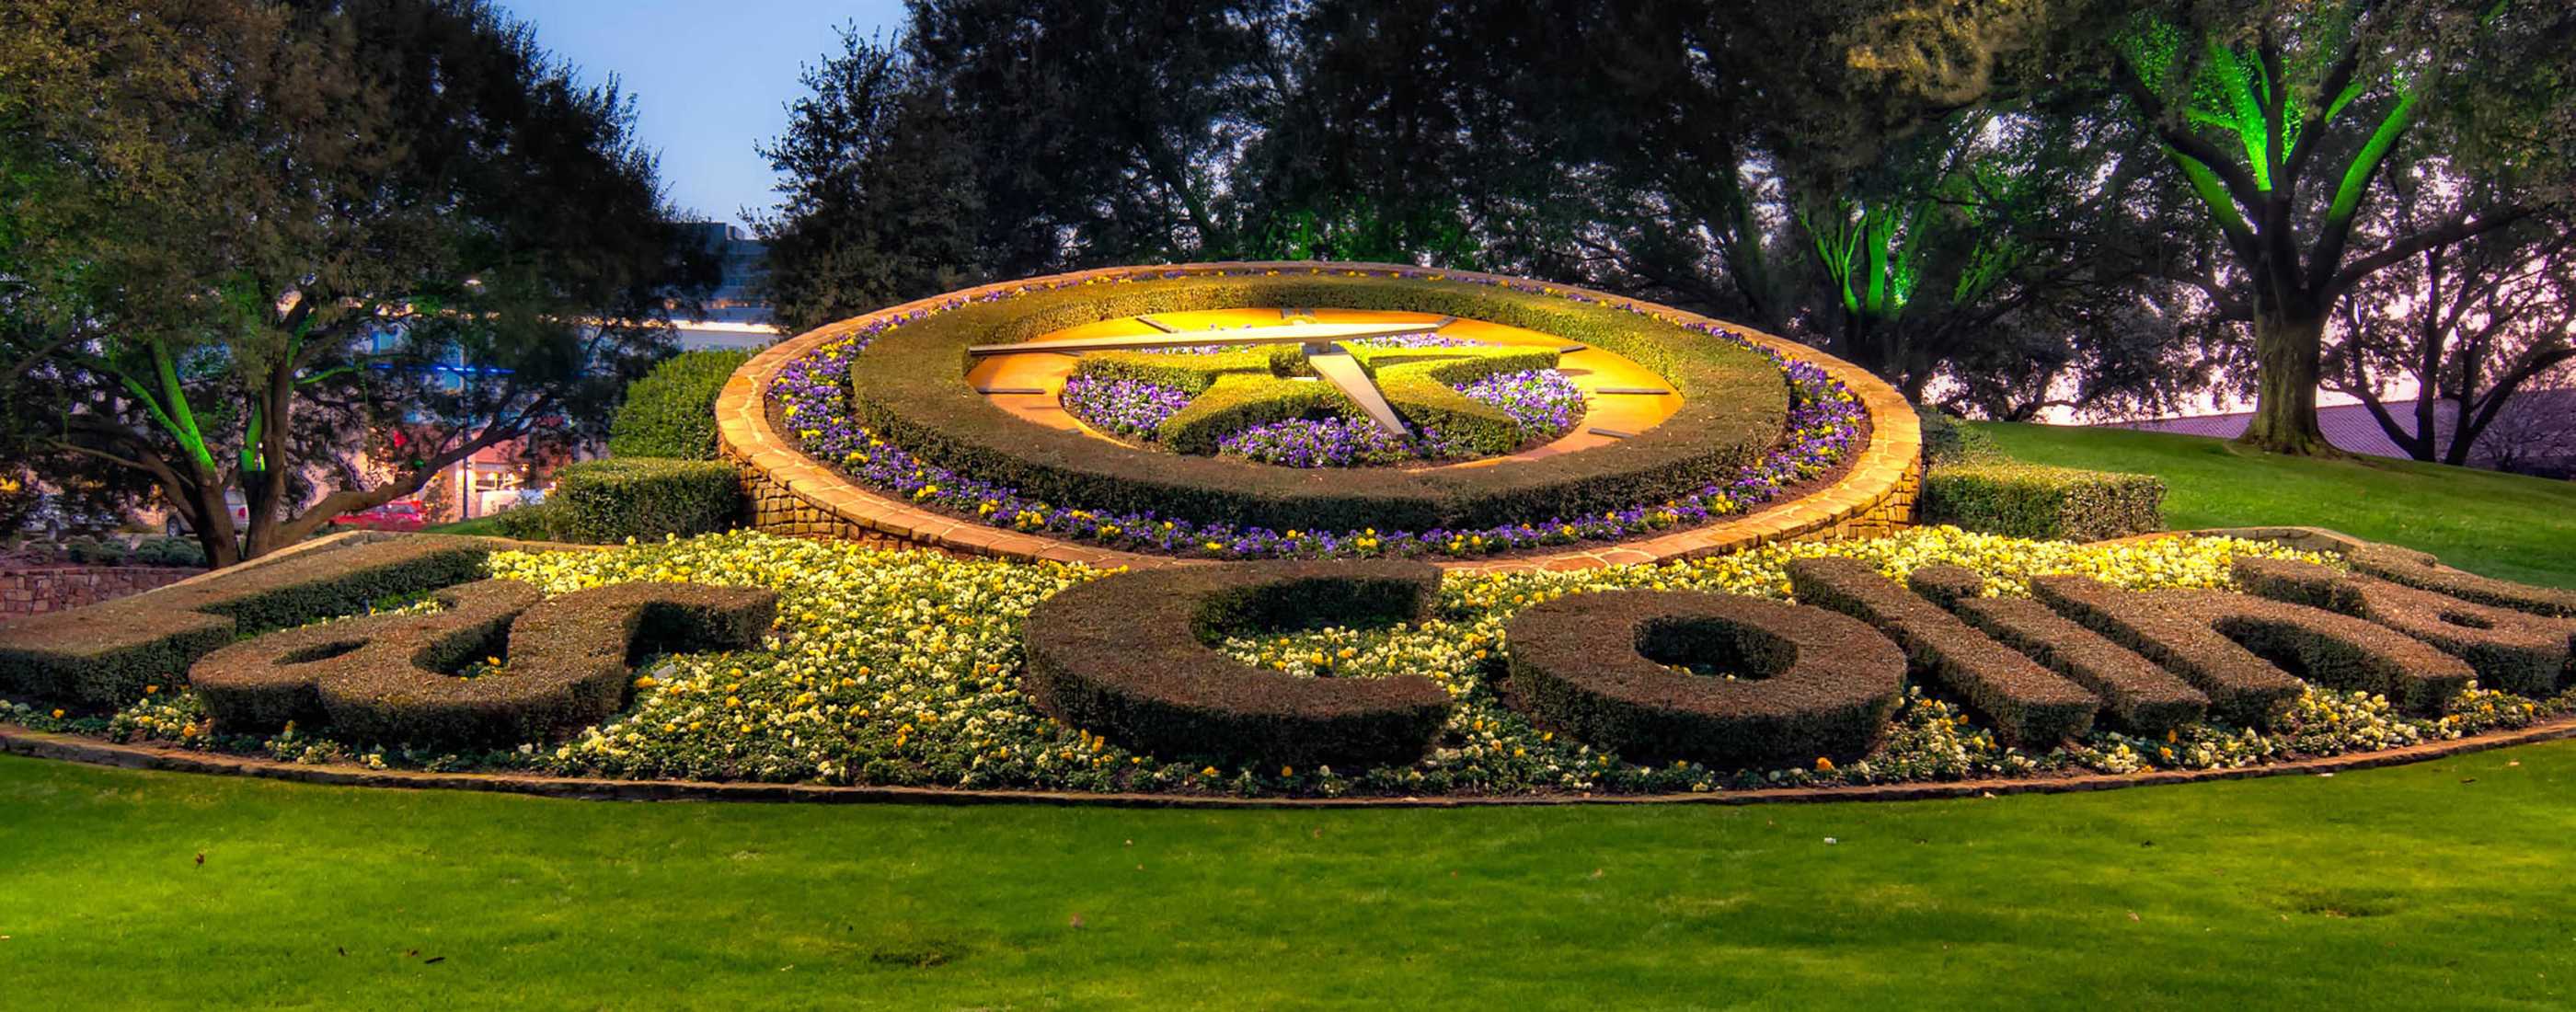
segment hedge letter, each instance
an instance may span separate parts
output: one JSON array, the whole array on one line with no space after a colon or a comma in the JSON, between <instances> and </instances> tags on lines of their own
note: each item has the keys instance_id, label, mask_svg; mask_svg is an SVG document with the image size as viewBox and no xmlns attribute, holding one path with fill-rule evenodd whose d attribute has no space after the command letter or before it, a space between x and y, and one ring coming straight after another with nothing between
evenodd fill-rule
<instances>
[{"instance_id":1,"label":"hedge letter","mask_svg":"<svg viewBox=\"0 0 2576 1012\"><path fill-rule=\"evenodd\" d=\"M1129 572L1075 586L1038 604L1024 624L1029 694L1040 709L1059 720L1162 757L1196 756L1266 764L1361 766L1418 759L1427 749L1452 708L1449 692L1427 677L1410 675L1381 679L1298 678L1249 666L1211 648L1225 631L1325 622L1404 621L1422 619L1437 593L1440 571L1426 562L1270 562Z\"/></svg>"}]
</instances>

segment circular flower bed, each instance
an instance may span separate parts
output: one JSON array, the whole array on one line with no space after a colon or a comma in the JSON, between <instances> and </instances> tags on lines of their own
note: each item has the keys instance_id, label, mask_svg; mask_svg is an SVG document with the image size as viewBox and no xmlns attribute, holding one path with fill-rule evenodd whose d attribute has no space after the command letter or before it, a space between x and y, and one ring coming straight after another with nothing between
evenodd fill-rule
<instances>
[{"instance_id":1,"label":"circular flower bed","mask_svg":"<svg viewBox=\"0 0 2576 1012\"><path fill-rule=\"evenodd\" d=\"M1756 786L1860 784L2247 767L2296 758L2376 750L2521 726L2576 709L2576 691L2531 698L2472 686L2437 716L2406 715L2384 697L2309 685L2265 731L2208 720L2147 737L2096 730L2073 742L2036 750L2009 747L1956 701L1915 687L1904 695L1885 741L1862 758L1769 769L1725 769L1692 762L1643 763L1536 725L1497 691L1512 647L1504 631L1522 610L1572 594L1613 589L1692 590L1784 599L1793 559L1851 557L1893 577L1942 562L1975 570L1996 593L2023 596L2036 575L2077 574L2129 589L2227 587L2236 556L2337 561L2249 540L2173 539L2114 546L2069 545L1933 529L1876 541L1787 544L1715 559L1559 573L1453 574L1443 579L1427 620L1369 627L1230 632L1214 646L1239 662L1299 678L1429 677L1455 701L1425 757L1362 768L1212 764L1192 756L1143 754L1046 717L1026 695L1021 624L1039 600L1103 574L1080 566L968 560L742 532L596 551L506 552L491 557L491 575L529 581L551 597L608 584L658 580L775 590L779 627L761 650L664 656L636 671L632 706L569 740L462 754L318 737L297 728L266 736L215 737L202 702L175 679L151 685L113 716L74 718L0 702L0 719L32 727L305 761L351 761L377 767L518 770L585 776L1205 794L1309 796L1717 791Z\"/></svg>"},{"instance_id":2,"label":"circular flower bed","mask_svg":"<svg viewBox=\"0 0 2576 1012\"><path fill-rule=\"evenodd\" d=\"M1028 334L1101 313L1151 311L1159 302L1228 304L1268 296L1283 304L1366 303L1379 307L1476 306L1480 284L1504 289L1492 312L1596 341L1634 341L1621 351L1668 374L1699 414L1614 446L1447 475L1442 469L1362 471L1334 487L1266 483L1261 470L1140 451L1004 419L989 431L981 400L932 398L911 388L955 381L942 335L889 360L866 355L886 334L939 317L928 311L876 322L785 363L768 389L780 426L809 456L868 486L976 522L1134 551L1215 558L1464 557L1634 537L1752 511L1797 484L1826 475L1866 438L1866 414L1853 393L1819 366L1787 358L1716 325L1681 326L1632 304L1605 304L1532 283L1452 282L1427 290L1335 284L1322 288L1220 288L1246 279L1189 275L1201 288L1164 293L1152 279L1107 284L1140 289L1047 307ZM1302 466L1391 462L1396 452L1342 426L1311 424L1236 434L1235 454ZM1065 389L1065 404L1105 430L1132 437L1187 404L1133 379L1105 379ZM1525 424L1547 427L1576 411L1545 378L1496 376L1467 385ZM1772 371L1780 415L1763 417L1764 390L1735 361L1741 357ZM1314 518L1285 524L1226 517L1246 513ZM1762 446L1740 446L1727 432L1761 432ZM1404 476L1401 484L1369 484L1378 473ZM844 379L860 381L871 392L853 397ZM1451 514L1484 519L1464 524L1436 520ZM889 406L880 397L928 398ZM1302 286L1339 280L1297 279Z\"/></svg>"},{"instance_id":3,"label":"circular flower bed","mask_svg":"<svg viewBox=\"0 0 2576 1012\"><path fill-rule=\"evenodd\" d=\"M1333 414L1322 418L1299 418L1250 426L1219 439L1219 453L1260 463L1294 467L1343 467L1476 458L1485 455L1430 428L1411 438L1394 435L1363 419ZM1060 401L1067 412L1090 426L1116 435L1141 439L1190 402L1189 394L1177 388L1144 380L1076 374L1065 382ZM1495 407L1530 435L1529 442L1543 442L1562 436L1583 417L1583 392L1558 369L1498 373L1457 387L1459 393L1473 401Z\"/></svg>"}]
</instances>

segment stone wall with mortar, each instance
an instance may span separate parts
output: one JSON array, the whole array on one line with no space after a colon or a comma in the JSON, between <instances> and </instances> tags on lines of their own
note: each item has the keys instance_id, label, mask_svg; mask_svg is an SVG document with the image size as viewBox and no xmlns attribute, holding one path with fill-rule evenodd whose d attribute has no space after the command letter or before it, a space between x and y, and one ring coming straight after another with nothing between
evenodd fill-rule
<instances>
[{"instance_id":1,"label":"stone wall with mortar","mask_svg":"<svg viewBox=\"0 0 2576 1012\"><path fill-rule=\"evenodd\" d=\"M90 605L162 587L198 574L203 571L181 567L48 566L0 570L0 617L46 613Z\"/></svg>"}]
</instances>

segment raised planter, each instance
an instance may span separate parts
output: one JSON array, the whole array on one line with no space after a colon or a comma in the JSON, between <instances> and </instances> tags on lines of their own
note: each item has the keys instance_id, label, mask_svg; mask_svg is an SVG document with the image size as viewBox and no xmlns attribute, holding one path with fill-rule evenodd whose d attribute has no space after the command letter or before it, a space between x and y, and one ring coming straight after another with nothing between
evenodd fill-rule
<instances>
[{"instance_id":1,"label":"raised planter","mask_svg":"<svg viewBox=\"0 0 2576 1012\"><path fill-rule=\"evenodd\" d=\"M1314 263L1224 263L1102 269L988 285L908 303L812 330L768 349L732 375L716 403L719 449L742 473L755 527L776 534L833 538L1023 560L1048 560L1143 568L1191 564L1193 560L1115 550L1038 534L1004 530L938 513L876 492L807 455L772 423L765 392L785 365L827 344L895 318L937 310L958 301L1009 295L1040 287L1219 272L1313 270ZM1446 569L1469 571L1583 568L1724 553L1775 541L1873 537L1911 526L1921 473L1920 423L1902 395L1867 371L1792 341L1687 312L1578 288L1551 286L1554 291L1635 309L1683 325L1716 324L1742 334L1758 346L1820 366L1858 395L1870 418L1870 438L1825 486L1725 521L1618 542L1593 542L1505 558L1440 561ZM1328 269L1398 276L1432 273L1412 266L1336 263ZM1530 282L1470 272L1440 271L1446 278L1526 285Z\"/></svg>"}]
</instances>

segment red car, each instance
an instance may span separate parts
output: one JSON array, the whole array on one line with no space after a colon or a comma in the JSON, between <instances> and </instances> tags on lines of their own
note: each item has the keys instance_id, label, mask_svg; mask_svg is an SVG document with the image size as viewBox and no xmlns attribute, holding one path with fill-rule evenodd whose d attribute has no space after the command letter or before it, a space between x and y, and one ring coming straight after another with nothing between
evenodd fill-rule
<instances>
[{"instance_id":1,"label":"red car","mask_svg":"<svg viewBox=\"0 0 2576 1012\"><path fill-rule=\"evenodd\" d=\"M427 520L416 500L397 500L364 510L341 515L331 520L335 527L395 531L418 531L427 526Z\"/></svg>"}]
</instances>

